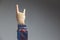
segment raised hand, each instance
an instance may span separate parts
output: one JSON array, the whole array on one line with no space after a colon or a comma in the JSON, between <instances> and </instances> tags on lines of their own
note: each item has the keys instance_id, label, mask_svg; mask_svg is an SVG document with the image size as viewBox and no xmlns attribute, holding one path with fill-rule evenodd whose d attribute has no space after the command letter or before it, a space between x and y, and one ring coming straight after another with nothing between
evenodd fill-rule
<instances>
[{"instance_id":1,"label":"raised hand","mask_svg":"<svg viewBox=\"0 0 60 40\"><path fill-rule=\"evenodd\" d=\"M17 21L19 24L23 24L24 26L25 22L25 13L26 9L23 10L23 12L20 12L18 6L18 4L16 4L16 17Z\"/></svg>"}]
</instances>

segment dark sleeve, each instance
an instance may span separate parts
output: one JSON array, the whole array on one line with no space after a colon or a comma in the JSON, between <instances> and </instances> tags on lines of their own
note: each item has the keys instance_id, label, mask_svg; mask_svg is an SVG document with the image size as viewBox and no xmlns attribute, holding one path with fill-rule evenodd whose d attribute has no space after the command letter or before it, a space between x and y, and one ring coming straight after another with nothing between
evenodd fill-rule
<instances>
[{"instance_id":1,"label":"dark sleeve","mask_svg":"<svg viewBox=\"0 0 60 40\"><path fill-rule=\"evenodd\" d=\"M28 35L27 26L26 25L22 25L18 24L17 36L17 39L20 40L28 40Z\"/></svg>"}]
</instances>

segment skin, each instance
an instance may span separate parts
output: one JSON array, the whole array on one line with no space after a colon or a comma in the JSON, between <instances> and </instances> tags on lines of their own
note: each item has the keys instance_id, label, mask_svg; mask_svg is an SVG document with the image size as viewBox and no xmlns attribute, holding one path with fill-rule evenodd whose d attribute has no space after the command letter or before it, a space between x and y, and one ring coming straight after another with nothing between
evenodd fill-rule
<instances>
[{"instance_id":1,"label":"skin","mask_svg":"<svg viewBox=\"0 0 60 40\"><path fill-rule=\"evenodd\" d=\"M19 9L18 4L16 4L16 15L17 23L23 25L25 25L25 15L26 9L23 10L23 12L20 12Z\"/></svg>"}]
</instances>

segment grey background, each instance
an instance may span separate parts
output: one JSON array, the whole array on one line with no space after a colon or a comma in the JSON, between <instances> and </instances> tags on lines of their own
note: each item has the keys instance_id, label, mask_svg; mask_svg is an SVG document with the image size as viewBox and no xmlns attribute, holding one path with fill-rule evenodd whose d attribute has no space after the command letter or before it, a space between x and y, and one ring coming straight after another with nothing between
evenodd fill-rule
<instances>
[{"instance_id":1,"label":"grey background","mask_svg":"<svg viewBox=\"0 0 60 40\"><path fill-rule=\"evenodd\" d=\"M19 0L19 3L18 1L20 11L22 11L25 7L27 11L26 12L26 24L28 28L28 40L60 40L60 8L59 10L60 6L60 2L57 0ZM15 8L16 10L15 5L17 2L17 0L0 0L0 40L17 40L17 36L16 32L17 28L16 15L16 11Z\"/></svg>"}]
</instances>

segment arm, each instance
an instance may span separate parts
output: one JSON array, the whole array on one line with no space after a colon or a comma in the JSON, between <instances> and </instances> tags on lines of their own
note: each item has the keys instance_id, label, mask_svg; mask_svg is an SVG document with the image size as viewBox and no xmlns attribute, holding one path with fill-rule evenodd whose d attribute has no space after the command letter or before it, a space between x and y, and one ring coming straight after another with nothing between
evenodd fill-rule
<instances>
[{"instance_id":1,"label":"arm","mask_svg":"<svg viewBox=\"0 0 60 40\"><path fill-rule=\"evenodd\" d=\"M25 8L23 12L21 12L19 11L18 4L16 4L16 17L18 25L17 35L17 39L20 40L29 40L26 38L28 38L27 34L28 36L27 29L25 23L25 13L26 9Z\"/></svg>"}]
</instances>

